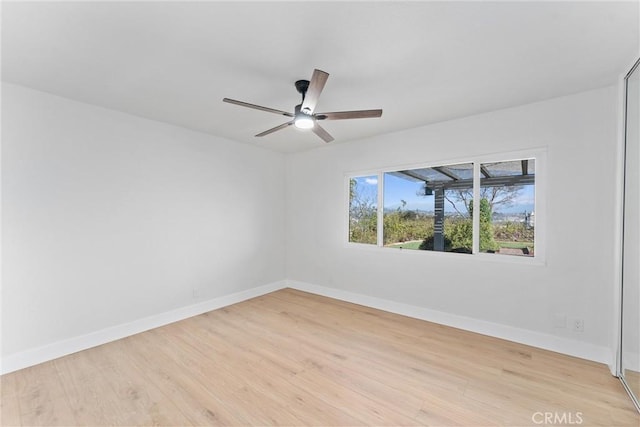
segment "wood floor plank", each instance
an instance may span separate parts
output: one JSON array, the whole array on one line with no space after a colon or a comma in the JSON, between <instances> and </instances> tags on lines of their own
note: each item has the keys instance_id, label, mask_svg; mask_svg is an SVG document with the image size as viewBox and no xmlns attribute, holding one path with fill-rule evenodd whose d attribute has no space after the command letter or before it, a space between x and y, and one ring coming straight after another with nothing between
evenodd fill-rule
<instances>
[{"instance_id":1,"label":"wood floor plank","mask_svg":"<svg viewBox=\"0 0 640 427\"><path fill-rule=\"evenodd\" d=\"M196 398L191 394L189 389L180 385L175 379L171 368L164 370L162 366L167 362L163 359L159 358L157 348L153 347L142 346L142 350L137 346L141 343L140 336L136 336L136 339L126 338L110 344L127 357L133 365L144 372L150 386L160 389L187 419L180 425L219 425L217 415L204 405L200 404Z\"/></svg>"},{"instance_id":2,"label":"wood floor plank","mask_svg":"<svg viewBox=\"0 0 640 427\"><path fill-rule=\"evenodd\" d=\"M186 425L337 426L380 425L497 426L536 425L532 417L538 412L581 414L583 425L606 426L638 426L640 419L620 384L604 365L502 340L286 288L276 292L0 377L2 388L2 425L48 426L53 425Z\"/></svg>"},{"instance_id":3,"label":"wood floor plank","mask_svg":"<svg viewBox=\"0 0 640 427\"><path fill-rule=\"evenodd\" d=\"M228 321L229 312L223 310L209 314L198 317L203 327L190 329L184 333L195 335L209 352L214 352L223 347L227 353L232 355L233 362L224 365L232 375L244 378L243 392L248 388L257 389L264 394L272 394L278 398L277 406L287 408L306 425L358 425L363 423L350 416L344 411L334 406L321 403L313 391L313 384L302 385L298 374L308 368L304 361L295 357L298 353L294 348L286 349L290 346L296 347L298 345L288 337L274 345L275 336L270 336L268 328L257 331L246 323L241 323L243 334L236 330L236 324ZM246 335L251 331L254 332L247 341ZM273 394L272 389L277 389L280 393ZM231 344L231 350L225 347ZM274 383L282 380L286 383ZM264 372L271 373L264 377ZM222 324L223 328L218 327Z\"/></svg>"},{"instance_id":4,"label":"wood floor plank","mask_svg":"<svg viewBox=\"0 0 640 427\"><path fill-rule=\"evenodd\" d=\"M228 408L223 399L232 396L234 390L228 389L228 385L218 383L219 373L204 360L201 360L187 348L180 346L179 336L172 337L160 330L152 330L138 336L132 337L124 341L127 350L138 359L139 366L145 368L153 382L170 396L183 413L188 416L193 425L239 425L248 423L241 413L234 413Z\"/></svg>"},{"instance_id":5,"label":"wood floor plank","mask_svg":"<svg viewBox=\"0 0 640 427\"><path fill-rule=\"evenodd\" d=\"M101 371L99 366L93 364L89 355L96 349L90 349L83 352L73 354L54 361L62 385L68 397L68 402L77 421L74 425L124 425L122 416L127 403L122 401L112 387L109 381Z\"/></svg>"},{"instance_id":6,"label":"wood floor plank","mask_svg":"<svg viewBox=\"0 0 640 427\"><path fill-rule=\"evenodd\" d=\"M188 420L172 401L166 397L164 393L150 382L144 370L138 368L125 355L109 346L100 346L87 353L93 365L101 371L122 404L121 415L122 425L182 425L189 424Z\"/></svg>"},{"instance_id":7,"label":"wood floor plank","mask_svg":"<svg viewBox=\"0 0 640 427\"><path fill-rule=\"evenodd\" d=\"M0 377L0 425L5 426L21 426L22 424L20 414L20 409L18 393L17 394L16 377L21 374L18 372L14 372Z\"/></svg>"},{"instance_id":8,"label":"wood floor plank","mask_svg":"<svg viewBox=\"0 0 640 427\"><path fill-rule=\"evenodd\" d=\"M416 416L416 420L422 425L451 426L500 426L505 425L503 411L490 405L486 405L455 393L447 392L440 394L434 394L429 396L424 402Z\"/></svg>"},{"instance_id":9,"label":"wood floor plank","mask_svg":"<svg viewBox=\"0 0 640 427\"><path fill-rule=\"evenodd\" d=\"M47 362L28 369L18 371L15 380L20 409L20 417L23 425L38 425L59 426L72 425L76 424L75 415L71 408L65 391L61 383L53 362Z\"/></svg>"}]
</instances>

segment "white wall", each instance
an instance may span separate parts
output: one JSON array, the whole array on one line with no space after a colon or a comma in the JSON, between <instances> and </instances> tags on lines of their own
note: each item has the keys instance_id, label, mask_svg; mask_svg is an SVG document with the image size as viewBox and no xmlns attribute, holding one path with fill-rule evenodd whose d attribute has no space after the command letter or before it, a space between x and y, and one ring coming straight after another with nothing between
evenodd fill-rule
<instances>
[{"instance_id":1,"label":"white wall","mask_svg":"<svg viewBox=\"0 0 640 427\"><path fill-rule=\"evenodd\" d=\"M613 320L614 235L616 176L616 88L610 87L593 91L343 144L328 145L320 149L291 155L287 159L287 277L293 281L379 298L537 334L550 339L559 338L579 349L570 353L607 361L612 340ZM401 251L381 248L370 250L345 245L345 173L418 163L464 158L469 156L529 149L547 147L547 265L531 265L487 261L464 255ZM580 333L554 327L552 318L555 313L584 319L585 331Z\"/></svg>"},{"instance_id":2,"label":"white wall","mask_svg":"<svg viewBox=\"0 0 640 427\"><path fill-rule=\"evenodd\" d=\"M2 283L2 358L117 325L284 279L284 158L281 154L54 96L15 85L2 84L2 194L3 260ZM193 288L199 289L199 296L194 299Z\"/></svg>"}]
</instances>

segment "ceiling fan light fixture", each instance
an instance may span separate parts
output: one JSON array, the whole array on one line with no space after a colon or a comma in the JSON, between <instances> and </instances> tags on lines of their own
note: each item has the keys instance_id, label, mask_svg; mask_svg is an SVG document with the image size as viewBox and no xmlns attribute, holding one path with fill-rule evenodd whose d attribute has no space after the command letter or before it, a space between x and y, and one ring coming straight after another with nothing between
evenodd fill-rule
<instances>
[{"instance_id":1,"label":"ceiling fan light fixture","mask_svg":"<svg viewBox=\"0 0 640 427\"><path fill-rule=\"evenodd\" d=\"M297 115L294 121L294 124L297 128L302 129L310 129L314 127L314 121L312 117L303 113Z\"/></svg>"}]
</instances>

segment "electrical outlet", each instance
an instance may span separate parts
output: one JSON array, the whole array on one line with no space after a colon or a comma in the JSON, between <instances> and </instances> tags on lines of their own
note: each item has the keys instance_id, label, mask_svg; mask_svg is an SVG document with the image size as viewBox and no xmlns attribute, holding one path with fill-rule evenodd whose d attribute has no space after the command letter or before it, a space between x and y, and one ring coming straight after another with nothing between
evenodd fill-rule
<instances>
[{"instance_id":1,"label":"electrical outlet","mask_svg":"<svg viewBox=\"0 0 640 427\"><path fill-rule=\"evenodd\" d=\"M192 293L193 298L198 298L200 295L200 290L197 288L193 288Z\"/></svg>"},{"instance_id":2,"label":"electrical outlet","mask_svg":"<svg viewBox=\"0 0 640 427\"><path fill-rule=\"evenodd\" d=\"M572 330L575 332L584 332L584 321L583 319L575 318L576 319L572 319L572 324L571 322Z\"/></svg>"}]
</instances>

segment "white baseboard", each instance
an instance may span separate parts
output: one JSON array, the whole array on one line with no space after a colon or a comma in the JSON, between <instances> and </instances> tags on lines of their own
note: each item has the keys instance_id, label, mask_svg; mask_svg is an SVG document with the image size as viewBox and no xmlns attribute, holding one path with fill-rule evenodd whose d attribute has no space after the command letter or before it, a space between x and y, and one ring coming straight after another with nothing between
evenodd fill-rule
<instances>
[{"instance_id":1,"label":"white baseboard","mask_svg":"<svg viewBox=\"0 0 640 427\"><path fill-rule=\"evenodd\" d=\"M0 364L0 373L4 374L58 358L70 354L162 326L223 307L237 303L281 289L286 287L286 281L279 281L243 291L215 298L195 304L176 309L123 324L107 328L84 335L68 339L6 356L2 360Z\"/></svg>"},{"instance_id":2,"label":"white baseboard","mask_svg":"<svg viewBox=\"0 0 640 427\"><path fill-rule=\"evenodd\" d=\"M509 326L443 312L346 291L297 281L287 281L287 287L336 299L411 317L511 341L580 358L611 365L613 356L609 348L524 329Z\"/></svg>"}]
</instances>

